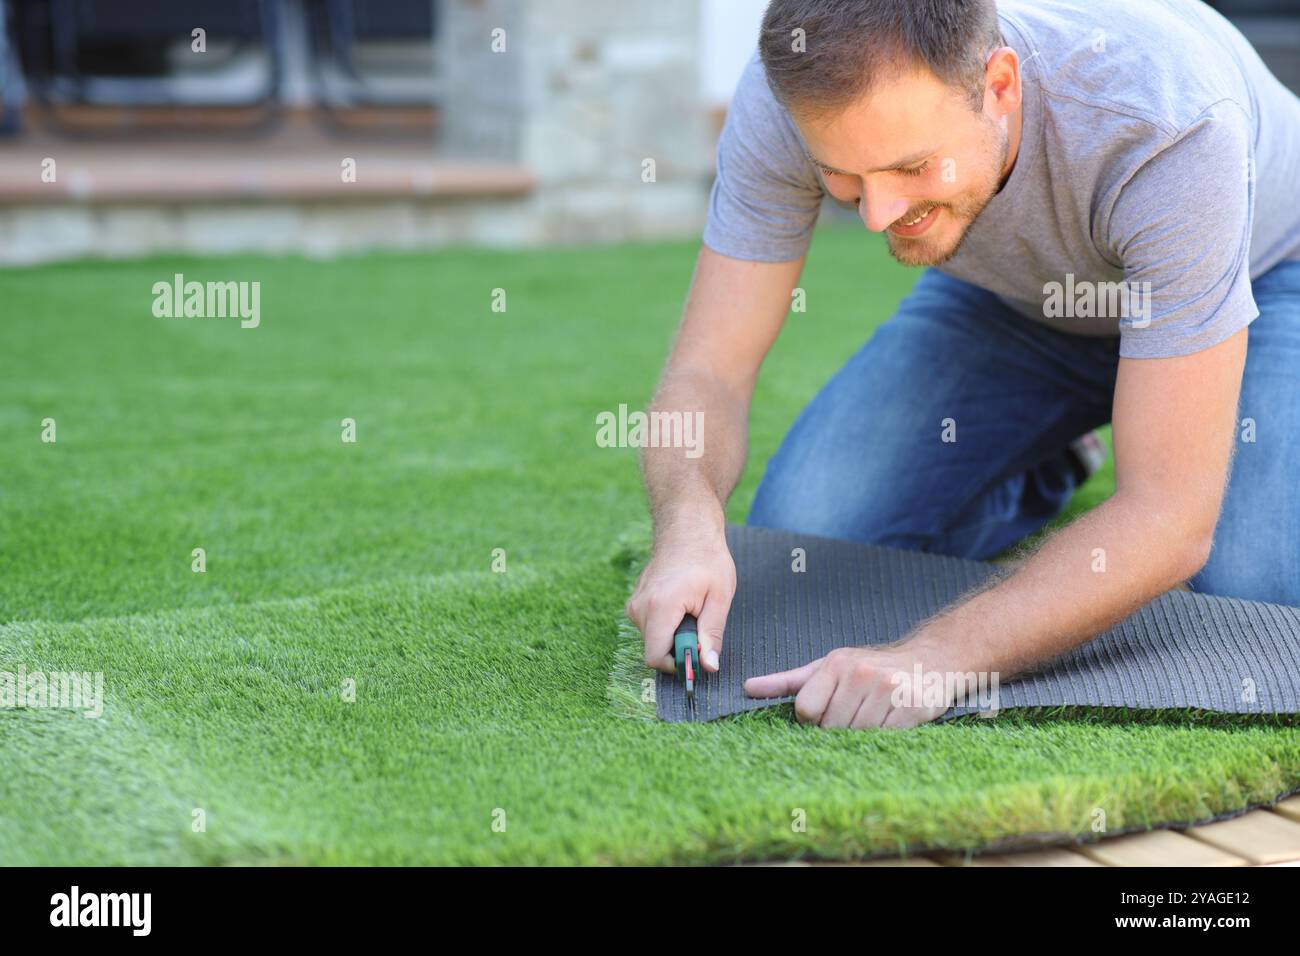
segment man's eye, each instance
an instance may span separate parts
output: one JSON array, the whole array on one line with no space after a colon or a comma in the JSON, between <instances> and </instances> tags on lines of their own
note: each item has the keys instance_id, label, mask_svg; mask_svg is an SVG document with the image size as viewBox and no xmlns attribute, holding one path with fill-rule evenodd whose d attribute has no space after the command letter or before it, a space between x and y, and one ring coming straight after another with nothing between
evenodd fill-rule
<instances>
[{"instance_id":1,"label":"man's eye","mask_svg":"<svg viewBox=\"0 0 1300 956\"><path fill-rule=\"evenodd\" d=\"M818 167L820 171L823 175L827 176L840 175L837 171L828 169L824 167Z\"/></svg>"},{"instance_id":2,"label":"man's eye","mask_svg":"<svg viewBox=\"0 0 1300 956\"><path fill-rule=\"evenodd\" d=\"M928 168L930 164L928 160L919 166L910 168L902 168L897 171L903 174L910 176L918 176L924 173Z\"/></svg>"}]
</instances>

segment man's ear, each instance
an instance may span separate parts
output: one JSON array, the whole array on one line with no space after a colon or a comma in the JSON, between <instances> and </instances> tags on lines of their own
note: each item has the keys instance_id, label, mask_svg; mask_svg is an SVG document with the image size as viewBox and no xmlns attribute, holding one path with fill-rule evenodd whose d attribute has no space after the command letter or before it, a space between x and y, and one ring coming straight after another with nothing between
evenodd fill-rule
<instances>
[{"instance_id":1,"label":"man's ear","mask_svg":"<svg viewBox=\"0 0 1300 956\"><path fill-rule=\"evenodd\" d=\"M1002 46L992 50L986 62L986 96L991 93L994 98L995 111L1000 115L1010 114L1021 105L1022 93L1019 56L1016 51L1008 46Z\"/></svg>"}]
</instances>

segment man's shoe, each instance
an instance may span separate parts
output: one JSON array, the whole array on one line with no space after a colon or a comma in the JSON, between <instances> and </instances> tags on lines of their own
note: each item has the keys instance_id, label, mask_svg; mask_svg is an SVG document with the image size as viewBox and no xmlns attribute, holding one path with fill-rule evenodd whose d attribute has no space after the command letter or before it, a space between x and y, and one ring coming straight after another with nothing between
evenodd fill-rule
<instances>
[{"instance_id":1,"label":"man's shoe","mask_svg":"<svg viewBox=\"0 0 1300 956\"><path fill-rule=\"evenodd\" d=\"M1095 429L1073 441L1067 448L1074 466L1076 482L1076 487L1082 486L1088 479L1103 467L1108 455L1107 448Z\"/></svg>"}]
</instances>

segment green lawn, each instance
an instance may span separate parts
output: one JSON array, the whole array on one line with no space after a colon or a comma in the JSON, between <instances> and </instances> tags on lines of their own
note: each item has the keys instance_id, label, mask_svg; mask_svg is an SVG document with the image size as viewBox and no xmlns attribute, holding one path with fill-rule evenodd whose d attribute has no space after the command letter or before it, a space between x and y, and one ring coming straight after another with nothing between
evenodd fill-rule
<instances>
[{"instance_id":1,"label":"green lawn","mask_svg":"<svg viewBox=\"0 0 1300 956\"><path fill-rule=\"evenodd\" d=\"M108 703L97 721L64 710L0 710L0 863L382 863L695 862L891 853L918 847L973 847L1026 832L1090 834L1099 807L1110 831L1203 817L1269 800L1300 785L1300 728L1259 724L1044 720L1018 715L897 732L823 731L794 724L782 707L704 726L669 725L621 717L605 695L633 561L619 541L645 512L633 452L595 446L596 412L646 402L677 319L695 248L685 243L574 250L377 255L334 262L237 258L71 264L0 272L5 313L0 353L0 669L103 671ZM764 369L755 403L750 465L728 513L742 521L764 463L803 404L890 311L915 278L857 230L820 233L806 277L808 312L794 316ZM154 318L151 286L178 271L188 279L261 281L261 328L240 330L237 320ZM1108 494L1109 470L1082 491L1075 510ZM341 442L340 419L356 419L357 443ZM206 549L207 572L191 572L192 549ZM40 441L44 418L56 419L57 443ZM492 312L492 289L506 289L507 312ZM807 832L791 832L793 809L807 811ZM494 549L505 551L505 573L493 572ZM191 829L194 810L205 811L206 831Z\"/></svg>"}]
</instances>

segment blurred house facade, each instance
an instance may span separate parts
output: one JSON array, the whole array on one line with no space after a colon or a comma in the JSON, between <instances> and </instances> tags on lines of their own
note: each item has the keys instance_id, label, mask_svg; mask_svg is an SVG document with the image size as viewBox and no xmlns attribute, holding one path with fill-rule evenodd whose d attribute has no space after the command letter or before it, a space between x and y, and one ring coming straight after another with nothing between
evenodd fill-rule
<instances>
[{"instance_id":1,"label":"blurred house facade","mask_svg":"<svg viewBox=\"0 0 1300 956\"><path fill-rule=\"evenodd\" d=\"M530 245L696 236L703 225L717 133L735 81L754 48L765 0L430 0L84 0L0 0L0 243L0 263L28 263L83 256L121 257L152 253L295 252L324 256L375 248L425 248L449 244ZM1300 91L1300 0L1213 0L1248 35L1280 78Z\"/></svg>"},{"instance_id":2,"label":"blurred house facade","mask_svg":"<svg viewBox=\"0 0 1300 956\"><path fill-rule=\"evenodd\" d=\"M115 257L157 252L302 252L321 256L373 248L416 248L463 243L511 245L681 236L699 232L711 177L715 132L700 78L702 15L696 0L611 5L597 0L433 0L431 24L424 26L423 123L418 98L385 102L389 88L359 73L381 73L400 58L419 64L401 17L401 0L235 0L215 17L211 0L155 0L169 15L149 20L150 0L114 0L140 17L140 32L132 35L109 3L0 0L9 7L7 94L9 135L0 135L0 262L25 263L89 255ZM192 50L191 29L207 23L205 52ZM751 3L750 47L761 4ZM77 17L72 24L57 21L60 9ZM335 92L324 67L336 67ZM161 107L147 97L175 98ZM58 49L77 51L60 61Z\"/></svg>"}]
</instances>

